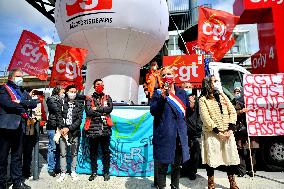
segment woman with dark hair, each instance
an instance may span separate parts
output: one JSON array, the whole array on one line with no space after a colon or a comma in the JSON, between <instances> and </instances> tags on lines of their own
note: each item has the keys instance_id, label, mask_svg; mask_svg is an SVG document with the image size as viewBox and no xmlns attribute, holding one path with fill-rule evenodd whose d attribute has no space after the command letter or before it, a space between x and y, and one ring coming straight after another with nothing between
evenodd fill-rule
<instances>
[{"instance_id":1,"label":"woman with dark hair","mask_svg":"<svg viewBox=\"0 0 284 189\"><path fill-rule=\"evenodd\" d=\"M55 169L59 168L59 147L55 142L53 139L57 129L63 122L62 116L61 114L63 102L63 99L65 95L64 92L66 91L60 86L58 86L53 89L52 94L51 96L47 98L46 104L47 104L49 115L48 114L48 119L46 127L49 142L48 145L48 152L47 156L48 170L49 175L55 177L58 170Z\"/></svg>"},{"instance_id":2,"label":"woman with dark hair","mask_svg":"<svg viewBox=\"0 0 284 189\"><path fill-rule=\"evenodd\" d=\"M239 189L235 181L234 175L236 167L240 162L234 135L233 131L237 120L237 115L234 107L226 95L223 93L221 83L213 75L204 79L202 85L202 89L201 96L199 101L200 107L200 116L203 123L202 146L202 163L207 165L206 169L208 178L208 189L215 189L214 178L214 169L222 165L227 166L227 173L230 184L230 189Z\"/></svg>"},{"instance_id":3,"label":"woman with dark hair","mask_svg":"<svg viewBox=\"0 0 284 189\"><path fill-rule=\"evenodd\" d=\"M77 155L79 146L80 132L80 127L82 120L84 105L80 100L76 99L77 93L76 85L70 85L65 88L65 92L66 96L62 108L62 117L64 122L59 127L61 135L59 140L60 150L60 162L61 172L60 176L57 180L57 182L62 182L66 179L67 165L67 154L70 154L71 159L71 173L72 181L77 181L78 177L76 171L77 159Z\"/></svg>"}]
</instances>

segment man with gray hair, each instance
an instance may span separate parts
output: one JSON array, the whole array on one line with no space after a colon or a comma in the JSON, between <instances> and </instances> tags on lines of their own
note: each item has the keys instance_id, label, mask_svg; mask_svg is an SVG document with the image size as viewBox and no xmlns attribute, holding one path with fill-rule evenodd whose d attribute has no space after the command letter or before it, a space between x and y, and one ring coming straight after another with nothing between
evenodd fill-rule
<instances>
[{"instance_id":1,"label":"man with gray hair","mask_svg":"<svg viewBox=\"0 0 284 189\"><path fill-rule=\"evenodd\" d=\"M23 83L23 72L19 69L15 68L10 71L8 77L8 82L0 87L0 145L0 189L6 189L7 174L8 156L10 151L11 155L11 174L13 185L12 189L27 189L31 188L22 182L22 160L23 142L24 128L27 120L29 116L27 110L35 108L37 106L37 102L31 98L30 94L20 88Z\"/></svg>"}]
</instances>

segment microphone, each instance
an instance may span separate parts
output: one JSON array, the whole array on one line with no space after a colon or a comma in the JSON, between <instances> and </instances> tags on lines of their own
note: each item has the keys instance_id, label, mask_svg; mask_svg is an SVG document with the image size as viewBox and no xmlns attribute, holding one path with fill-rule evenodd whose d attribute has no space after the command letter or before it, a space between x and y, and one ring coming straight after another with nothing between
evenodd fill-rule
<instances>
[{"instance_id":1,"label":"microphone","mask_svg":"<svg viewBox=\"0 0 284 189\"><path fill-rule=\"evenodd\" d=\"M164 84L164 89L166 89L165 93L167 97L168 95L169 97L169 84L170 83L166 82Z\"/></svg>"}]
</instances>

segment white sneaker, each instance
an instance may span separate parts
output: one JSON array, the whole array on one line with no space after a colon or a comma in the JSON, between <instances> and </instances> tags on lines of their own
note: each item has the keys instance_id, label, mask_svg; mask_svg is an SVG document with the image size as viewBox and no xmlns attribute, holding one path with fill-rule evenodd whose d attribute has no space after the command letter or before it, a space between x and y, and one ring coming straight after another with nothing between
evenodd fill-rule
<instances>
[{"instance_id":1,"label":"white sneaker","mask_svg":"<svg viewBox=\"0 0 284 189\"><path fill-rule=\"evenodd\" d=\"M66 178L66 173L61 173L59 179L58 177L57 182L63 182Z\"/></svg>"},{"instance_id":2,"label":"white sneaker","mask_svg":"<svg viewBox=\"0 0 284 189\"><path fill-rule=\"evenodd\" d=\"M73 170L71 174L72 180L73 181L77 181L78 179L77 173L74 171Z\"/></svg>"}]
</instances>

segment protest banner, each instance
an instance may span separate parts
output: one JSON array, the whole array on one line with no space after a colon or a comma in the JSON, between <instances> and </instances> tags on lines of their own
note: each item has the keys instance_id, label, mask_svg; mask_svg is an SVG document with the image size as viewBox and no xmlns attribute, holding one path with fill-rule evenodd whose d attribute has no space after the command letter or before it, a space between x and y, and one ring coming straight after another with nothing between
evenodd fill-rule
<instances>
[{"instance_id":1,"label":"protest banner","mask_svg":"<svg viewBox=\"0 0 284 189\"><path fill-rule=\"evenodd\" d=\"M204 77L205 77L204 60L204 55L199 55L195 54L193 55L186 55L168 56L164 56L163 59L163 66L168 66L172 67L175 72L175 82L178 86L179 85L184 82L188 82L192 83L193 87L197 88L201 88L201 84Z\"/></svg>"},{"instance_id":2,"label":"protest banner","mask_svg":"<svg viewBox=\"0 0 284 189\"><path fill-rule=\"evenodd\" d=\"M284 135L284 76L283 72L278 74L248 74L244 75L244 97L245 103L247 110L247 127L249 136L267 136Z\"/></svg>"}]
</instances>

